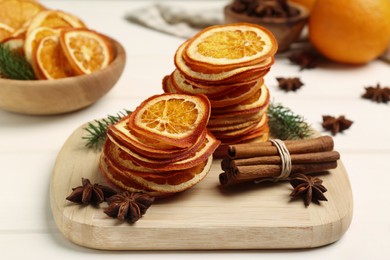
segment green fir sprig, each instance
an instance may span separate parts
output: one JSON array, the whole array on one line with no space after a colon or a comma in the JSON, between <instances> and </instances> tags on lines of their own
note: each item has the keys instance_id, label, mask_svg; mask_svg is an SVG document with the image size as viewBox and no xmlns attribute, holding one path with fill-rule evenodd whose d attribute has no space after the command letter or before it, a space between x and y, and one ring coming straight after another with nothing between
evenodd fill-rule
<instances>
[{"instance_id":1,"label":"green fir sprig","mask_svg":"<svg viewBox=\"0 0 390 260\"><path fill-rule=\"evenodd\" d=\"M84 128L88 133L89 134L81 138L86 140L86 146L89 148L93 148L99 150L102 146L107 136L107 130L110 125L114 124L123 118L131 113L132 112L128 110L124 110L124 111L119 112L115 115L109 115L105 118L98 120L94 120L94 122L89 122L86 128Z\"/></svg>"},{"instance_id":2,"label":"green fir sprig","mask_svg":"<svg viewBox=\"0 0 390 260\"><path fill-rule=\"evenodd\" d=\"M295 114L292 110L280 104L276 104L272 102L271 103L268 109L269 122L268 122L270 129L271 134L276 138L283 140L290 140L303 139L308 137L313 134L310 126L306 123L304 118L300 115Z\"/></svg>"},{"instance_id":3,"label":"green fir sprig","mask_svg":"<svg viewBox=\"0 0 390 260\"><path fill-rule=\"evenodd\" d=\"M21 80L35 80L36 78L33 70L31 66L27 61L24 56L17 52L12 51L9 47L4 44L0 44L0 73L1 77L10 79Z\"/></svg>"}]
</instances>

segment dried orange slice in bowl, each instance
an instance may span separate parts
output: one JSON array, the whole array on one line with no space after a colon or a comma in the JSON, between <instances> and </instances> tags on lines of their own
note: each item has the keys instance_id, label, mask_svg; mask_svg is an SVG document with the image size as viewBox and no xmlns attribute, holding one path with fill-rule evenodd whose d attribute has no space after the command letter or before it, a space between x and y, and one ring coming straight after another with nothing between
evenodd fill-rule
<instances>
[{"instance_id":1,"label":"dried orange slice in bowl","mask_svg":"<svg viewBox=\"0 0 390 260\"><path fill-rule=\"evenodd\" d=\"M60 40L62 48L70 64L76 73L82 75L91 73L106 68L113 59L114 55L113 47L111 41L104 36L94 31L86 29L72 29L70 30L63 30L61 33Z\"/></svg>"},{"instance_id":2,"label":"dried orange slice in bowl","mask_svg":"<svg viewBox=\"0 0 390 260\"><path fill-rule=\"evenodd\" d=\"M74 73L68 68L70 68L62 52L61 47L59 41L59 36L54 35L45 37L41 40L35 50L33 60L34 64L33 68L35 68L39 71L36 71L36 76L40 79L54 79L65 78L70 76Z\"/></svg>"},{"instance_id":3,"label":"dried orange slice in bowl","mask_svg":"<svg viewBox=\"0 0 390 260\"><path fill-rule=\"evenodd\" d=\"M39 42L44 38L48 36L52 36L55 35L59 36L61 30L59 29L55 29L48 27L37 27L29 32L26 36L24 45L23 47L26 59L31 64L33 64L33 54Z\"/></svg>"},{"instance_id":4,"label":"dried orange slice in bowl","mask_svg":"<svg viewBox=\"0 0 390 260\"><path fill-rule=\"evenodd\" d=\"M227 25L218 25L209 27L200 32L191 39L186 47L184 58L191 62L207 66L230 67L240 65L251 65L256 64L269 57L273 56L277 50L277 41L271 32L265 28L259 25L244 23L238 23Z\"/></svg>"},{"instance_id":5,"label":"dried orange slice in bowl","mask_svg":"<svg viewBox=\"0 0 390 260\"><path fill-rule=\"evenodd\" d=\"M0 42L1 42L12 35L14 31L14 29L6 24L2 23L0 23Z\"/></svg>"},{"instance_id":6,"label":"dried orange slice in bowl","mask_svg":"<svg viewBox=\"0 0 390 260\"><path fill-rule=\"evenodd\" d=\"M171 94L159 94L151 97L141 103L130 116L128 126L135 131L164 142L179 147L188 147L193 145L207 125L210 114L210 103L207 97L203 95Z\"/></svg>"},{"instance_id":7,"label":"dried orange slice in bowl","mask_svg":"<svg viewBox=\"0 0 390 260\"><path fill-rule=\"evenodd\" d=\"M8 25L16 30L23 26L25 22L34 16L40 11L46 9L42 5L38 3L33 1L17 0L4 0L0 2L0 22Z\"/></svg>"},{"instance_id":8,"label":"dried orange slice in bowl","mask_svg":"<svg viewBox=\"0 0 390 260\"><path fill-rule=\"evenodd\" d=\"M85 28L86 26L82 20L75 16L66 12L57 10L45 10L41 11L37 14L29 21L27 31L27 35L34 29L38 27L62 28Z\"/></svg>"}]
</instances>

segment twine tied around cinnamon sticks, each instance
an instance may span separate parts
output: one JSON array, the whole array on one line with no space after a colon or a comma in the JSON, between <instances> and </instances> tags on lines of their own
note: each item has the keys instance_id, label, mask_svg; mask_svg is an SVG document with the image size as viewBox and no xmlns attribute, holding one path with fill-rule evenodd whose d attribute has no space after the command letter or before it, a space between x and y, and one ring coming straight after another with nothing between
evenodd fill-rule
<instances>
[{"instance_id":1,"label":"twine tied around cinnamon sticks","mask_svg":"<svg viewBox=\"0 0 390 260\"><path fill-rule=\"evenodd\" d=\"M221 163L221 167L224 172L220 174L219 179L222 186L229 186L240 183L247 182L255 182L287 180L291 174L301 173L306 174L323 172L337 167L337 162L340 158L340 154L333 150L334 144L332 137L328 136L322 136L317 138L298 140L289 140L283 141L276 139L261 143L251 143L232 145L228 146L228 157L223 159Z\"/></svg>"}]
</instances>

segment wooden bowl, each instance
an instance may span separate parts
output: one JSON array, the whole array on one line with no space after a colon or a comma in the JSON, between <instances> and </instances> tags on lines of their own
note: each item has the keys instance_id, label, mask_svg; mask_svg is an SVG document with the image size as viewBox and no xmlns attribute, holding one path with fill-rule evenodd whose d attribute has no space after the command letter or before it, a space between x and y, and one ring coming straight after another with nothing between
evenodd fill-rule
<instances>
[{"instance_id":1,"label":"wooden bowl","mask_svg":"<svg viewBox=\"0 0 390 260\"><path fill-rule=\"evenodd\" d=\"M282 52L288 50L291 43L297 40L300 35L302 30L308 19L309 15L308 9L301 5L291 2L288 4L299 10L299 15L289 18L265 17L267 18L256 17L245 14L238 13L233 11L230 5L225 6L224 11L225 24L233 23L244 22L256 24L260 25L270 30L274 35L278 43L278 52Z\"/></svg>"},{"instance_id":2,"label":"wooden bowl","mask_svg":"<svg viewBox=\"0 0 390 260\"><path fill-rule=\"evenodd\" d=\"M116 54L114 59L109 66L104 69L91 74L54 80L20 80L0 79L0 108L8 111L32 115L49 115L60 114L78 110L86 107L94 103L108 92L116 83L122 74L126 60L126 54L124 48L119 42L112 40Z\"/></svg>"}]
</instances>

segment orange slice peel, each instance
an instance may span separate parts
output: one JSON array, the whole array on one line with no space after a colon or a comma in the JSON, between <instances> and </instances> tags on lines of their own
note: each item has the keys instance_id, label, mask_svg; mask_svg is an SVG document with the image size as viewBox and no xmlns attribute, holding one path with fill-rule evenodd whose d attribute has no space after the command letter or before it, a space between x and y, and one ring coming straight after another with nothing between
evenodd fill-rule
<instances>
[{"instance_id":1,"label":"orange slice peel","mask_svg":"<svg viewBox=\"0 0 390 260\"><path fill-rule=\"evenodd\" d=\"M34 57L33 66L39 79L50 79L48 80L63 78L68 77L72 75L72 71L68 70L69 66L67 65L67 61L63 55L60 44L58 35L51 35L43 38L38 44L34 52Z\"/></svg>"},{"instance_id":2,"label":"orange slice peel","mask_svg":"<svg viewBox=\"0 0 390 260\"><path fill-rule=\"evenodd\" d=\"M178 147L188 147L194 144L206 126L210 115L210 104L208 98L203 95L171 94L162 94L153 96L141 103L130 116L128 126L135 131L144 134L168 144L174 145Z\"/></svg>"},{"instance_id":3,"label":"orange slice peel","mask_svg":"<svg viewBox=\"0 0 390 260\"><path fill-rule=\"evenodd\" d=\"M114 58L114 53L111 41L106 37L94 31L83 28L81 29L62 30L60 37L60 43L67 59L74 70L78 75L90 74L96 71L106 68Z\"/></svg>"},{"instance_id":4,"label":"orange slice peel","mask_svg":"<svg viewBox=\"0 0 390 260\"><path fill-rule=\"evenodd\" d=\"M252 65L260 62L269 57L273 56L277 50L277 41L271 32L267 29L259 25L243 23L238 23L229 25L219 25L208 27L200 32L191 39L185 49L185 56L188 61L200 64L204 64L206 68L212 66L229 68L234 67L237 63L241 66Z\"/></svg>"}]
</instances>

